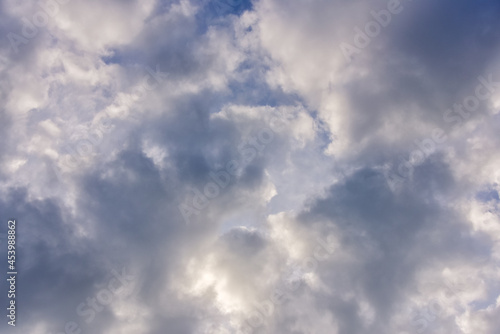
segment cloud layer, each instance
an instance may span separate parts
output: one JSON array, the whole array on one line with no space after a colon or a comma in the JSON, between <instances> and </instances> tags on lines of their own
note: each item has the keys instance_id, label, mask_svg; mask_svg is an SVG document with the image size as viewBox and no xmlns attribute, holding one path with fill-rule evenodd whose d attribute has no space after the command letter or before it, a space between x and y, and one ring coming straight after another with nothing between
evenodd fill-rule
<instances>
[{"instance_id":1,"label":"cloud layer","mask_svg":"<svg viewBox=\"0 0 500 334\"><path fill-rule=\"evenodd\" d=\"M335 334L498 333L500 315L500 150L500 4L496 1L432 0L277 0L81 1L75 0L3 1L0 5L0 132L0 211L2 215L0 256L7 257L7 218L18 220L18 318L15 327L0 323L6 333L214 334L253 333Z\"/></svg>"}]
</instances>

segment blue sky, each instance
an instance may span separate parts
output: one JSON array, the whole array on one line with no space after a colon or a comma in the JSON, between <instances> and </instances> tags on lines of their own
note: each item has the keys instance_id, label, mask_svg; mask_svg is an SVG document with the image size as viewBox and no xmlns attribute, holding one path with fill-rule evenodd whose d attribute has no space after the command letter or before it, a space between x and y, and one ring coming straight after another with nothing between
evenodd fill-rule
<instances>
[{"instance_id":1,"label":"blue sky","mask_svg":"<svg viewBox=\"0 0 500 334\"><path fill-rule=\"evenodd\" d=\"M0 323L1 333L212 334L375 334L497 334L500 327L500 150L500 5L499 1L441 0L182 0L168 1L68 0L0 1L0 164L0 257L7 258L7 220L17 219L17 326ZM0 301L7 307L7 281L1 283Z\"/></svg>"}]
</instances>

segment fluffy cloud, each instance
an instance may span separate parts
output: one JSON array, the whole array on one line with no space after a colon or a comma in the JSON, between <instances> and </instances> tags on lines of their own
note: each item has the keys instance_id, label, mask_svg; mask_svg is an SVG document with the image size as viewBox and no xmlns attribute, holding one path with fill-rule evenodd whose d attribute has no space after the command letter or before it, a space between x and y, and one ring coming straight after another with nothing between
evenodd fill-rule
<instances>
[{"instance_id":1,"label":"fluffy cloud","mask_svg":"<svg viewBox=\"0 0 500 334\"><path fill-rule=\"evenodd\" d=\"M500 105L500 64L498 60L499 3L492 1L341 0L91 1L44 0L39 3L6 1L1 4L0 81L1 92L0 205L3 220L16 218L18 226L18 317L15 328L2 322L3 331L41 334L58 333L339 333L494 333L498 332L500 256L498 109ZM6 224L1 225L0 256L6 257Z\"/></svg>"}]
</instances>

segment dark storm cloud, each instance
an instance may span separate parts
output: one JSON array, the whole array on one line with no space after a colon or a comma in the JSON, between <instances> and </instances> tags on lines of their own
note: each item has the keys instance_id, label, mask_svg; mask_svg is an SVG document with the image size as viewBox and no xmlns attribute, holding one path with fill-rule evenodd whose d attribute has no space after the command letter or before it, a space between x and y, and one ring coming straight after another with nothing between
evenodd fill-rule
<instances>
[{"instance_id":1,"label":"dark storm cloud","mask_svg":"<svg viewBox=\"0 0 500 334\"><path fill-rule=\"evenodd\" d=\"M79 302L92 294L95 282L104 281L108 274L107 270L108 262L102 258L89 242L78 236L76 229L66 218L68 213L53 200L29 200L25 189L11 189L1 203L1 212L11 212L17 219L18 260L18 271L25 273L18 279L18 288L17 301L19 305L19 311L22 315L24 324L18 324L22 328L28 328L29 324L41 321L49 323L51 329L55 330L65 326L65 322L79 320L75 310ZM2 323L2 327L6 330L6 324ZM3 288L7 286L2 282ZM2 248L2 254L6 253Z\"/></svg>"},{"instance_id":2,"label":"dark storm cloud","mask_svg":"<svg viewBox=\"0 0 500 334\"><path fill-rule=\"evenodd\" d=\"M433 163L418 168L414 178L409 186L399 194L394 194L389 188L383 175L373 170L366 169L358 171L339 184L331 187L328 192L326 198L314 201L300 217L301 223L314 228L314 222L326 219L325 228L341 232L342 247L356 253L356 260L352 265L322 266L319 270L325 277L324 282L342 291L349 291L367 298L376 310L376 322L369 330L360 326L361 320L359 316L360 304L354 300L348 302L336 296L317 296L319 308L326 309L340 321L341 332L354 333L389 330L388 324L409 292L413 290L417 273L427 267L443 266L447 263L460 262L468 262L481 266L492 260L488 255L491 251L492 241L485 235L469 235L469 228L463 219L450 210L442 207L441 201L448 198L453 199L452 191L457 190L449 170L441 161L435 159ZM350 277L351 281L345 281L341 277Z\"/></svg>"},{"instance_id":3,"label":"dark storm cloud","mask_svg":"<svg viewBox=\"0 0 500 334\"><path fill-rule=\"evenodd\" d=\"M405 145L412 145L406 141L406 133L418 133L414 126L414 119L428 126L448 127L443 118L443 113L454 104L462 102L464 97L471 94L476 86L478 76L493 74L494 79L500 77L499 71L491 72L491 63L495 57L500 11L498 3L490 1L481 1L477 3L466 1L443 1L438 3L430 1L401 1L403 9L377 37L372 39L369 46L360 51L368 57L359 61L355 60L350 66L369 66L369 71L366 76L352 81L341 89L343 93L348 95L353 114L350 118L350 134L357 140L369 138L394 119L403 119L398 123L398 132ZM383 2L378 2L369 7L377 11L383 9ZM486 106L482 105L479 113L483 113Z\"/></svg>"}]
</instances>

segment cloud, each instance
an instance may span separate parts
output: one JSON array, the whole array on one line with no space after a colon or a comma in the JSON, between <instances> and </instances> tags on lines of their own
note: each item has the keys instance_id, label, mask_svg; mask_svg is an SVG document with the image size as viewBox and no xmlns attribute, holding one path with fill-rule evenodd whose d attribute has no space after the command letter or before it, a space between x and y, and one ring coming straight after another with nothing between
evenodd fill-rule
<instances>
[{"instance_id":1,"label":"cloud","mask_svg":"<svg viewBox=\"0 0 500 334\"><path fill-rule=\"evenodd\" d=\"M303 333L494 333L498 327L499 196L498 144L499 72L497 35L499 10L496 1L322 1L276 0L242 1L43 1L39 3L2 1L0 27L0 102L0 210L3 220L17 219L17 328L1 323L4 331L41 334L58 333ZM469 108L478 90L484 98L473 108ZM358 48L348 58L345 53L345 44ZM7 257L6 242L0 242L0 256ZM392 9L390 23L378 21ZM121 283L127 287L121 294L115 288ZM8 236L5 223L0 233Z\"/></svg>"}]
</instances>

